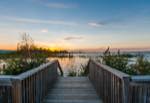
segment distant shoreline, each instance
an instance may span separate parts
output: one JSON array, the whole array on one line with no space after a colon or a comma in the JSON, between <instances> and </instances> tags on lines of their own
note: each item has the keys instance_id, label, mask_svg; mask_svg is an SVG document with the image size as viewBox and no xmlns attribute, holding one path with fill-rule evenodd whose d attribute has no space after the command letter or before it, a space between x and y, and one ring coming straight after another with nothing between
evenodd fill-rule
<instances>
[{"instance_id":1,"label":"distant shoreline","mask_svg":"<svg viewBox=\"0 0 150 103\"><path fill-rule=\"evenodd\" d=\"M150 53L150 50L120 50L121 53ZM70 51L68 52L76 54L89 53L102 53L105 51L87 51L89 50L85 51L84 50L82 51L79 50L79 51L74 50L76 51ZM5 54L14 52L17 50L0 50L0 54ZM112 52L117 52L117 50L113 50L110 52L114 53Z\"/></svg>"}]
</instances>

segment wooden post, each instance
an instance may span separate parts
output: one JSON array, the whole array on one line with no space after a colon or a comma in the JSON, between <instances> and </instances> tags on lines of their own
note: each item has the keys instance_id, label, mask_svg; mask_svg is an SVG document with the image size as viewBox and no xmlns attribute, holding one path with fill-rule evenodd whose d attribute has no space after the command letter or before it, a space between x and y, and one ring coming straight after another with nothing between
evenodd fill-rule
<instances>
[{"instance_id":1,"label":"wooden post","mask_svg":"<svg viewBox=\"0 0 150 103\"><path fill-rule=\"evenodd\" d=\"M45 96L49 87L53 85L53 82L57 80L58 73L57 72L58 66L60 70L61 69L61 74L63 74L63 72L59 64L56 60L49 63L45 64L44 64L36 68L20 74L21 75L13 76L0 76L0 103L2 102L3 103L41 103L42 100Z\"/></svg>"},{"instance_id":2,"label":"wooden post","mask_svg":"<svg viewBox=\"0 0 150 103\"><path fill-rule=\"evenodd\" d=\"M124 94L122 94L123 100L122 98L123 102L121 103L129 103L129 91L130 81L130 77L128 75L127 77L123 77L122 81L123 85L122 84L123 89L122 87L123 91L122 93Z\"/></svg>"},{"instance_id":3,"label":"wooden post","mask_svg":"<svg viewBox=\"0 0 150 103\"><path fill-rule=\"evenodd\" d=\"M13 103L22 103L22 89L21 80L20 80L16 78L17 79L12 79L12 97L13 101L12 99Z\"/></svg>"}]
</instances>

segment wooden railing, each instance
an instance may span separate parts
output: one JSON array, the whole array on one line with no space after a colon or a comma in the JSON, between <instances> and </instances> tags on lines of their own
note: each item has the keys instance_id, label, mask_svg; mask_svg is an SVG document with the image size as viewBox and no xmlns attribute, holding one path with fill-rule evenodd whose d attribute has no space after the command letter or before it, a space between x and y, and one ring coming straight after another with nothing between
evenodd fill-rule
<instances>
[{"instance_id":1,"label":"wooden railing","mask_svg":"<svg viewBox=\"0 0 150 103\"><path fill-rule=\"evenodd\" d=\"M131 79L132 83L131 81L129 90L130 91L129 94L129 102L132 103L150 103L150 76L132 76Z\"/></svg>"},{"instance_id":2,"label":"wooden railing","mask_svg":"<svg viewBox=\"0 0 150 103\"><path fill-rule=\"evenodd\" d=\"M59 68L62 76L63 74L62 70L60 67L59 62L55 60L55 61L50 62L46 64L44 64L34 69L28 71L17 76L0 76L0 103L41 103L41 102L46 94L47 94L48 88L52 87L54 83L57 79L58 75L57 68Z\"/></svg>"},{"instance_id":3,"label":"wooden railing","mask_svg":"<svg viewBox=\"0 0 150 103\"><path fill-rule=\"evenodd\" d=\"M105 103L150 103L150 76L129 76L129 75L119 71L110 67L99 63L92 60L90 60L89 63L89 78L95 87L96 90L98 94L103 101Z\"/></svg>"}]
</instances>

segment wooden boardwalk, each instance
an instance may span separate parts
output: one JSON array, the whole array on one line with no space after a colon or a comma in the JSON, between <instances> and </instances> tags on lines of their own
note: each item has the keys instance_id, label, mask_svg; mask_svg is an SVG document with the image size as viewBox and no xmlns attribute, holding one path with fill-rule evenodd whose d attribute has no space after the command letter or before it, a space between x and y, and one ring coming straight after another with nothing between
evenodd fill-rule
<instances>
[{"instance_id":1,"label":"wooden boardwalk","mask_svg":"<svg viewBox=\"0 0 150 103\"><path fill-rule=\"evenodd\" d=\"M97 94L96 93L96 92L93 86L89 80L88 77L59 77L57 83L55 84L53 88L49 89L49 93L48 94L44 100L44 103L102 103Z\"/></svg>"},{"instance_id":2,"label":"wooden boardwalk","mask_svg":"<svg viewBox=\"0 0 150 103\"><path fill-rule=\"evenodd\" d=\"M150 103L150 77L149 75L145 76L135 76L129 75L112 68L105 65L99 63L93 60L89 60L88 66L87 70L89 71L88 77L62 77L63 76L63 72L59 63L57 59L48 63L42 65L36 68L30 70L19 75L10 76L6 75L4 75L0 76L0 103L102 103L101 101L102 99L103 103ZM101 100L99 99L100 96ZM61 73L61 77L60 76Z\"/></svg>"}]
</instances>

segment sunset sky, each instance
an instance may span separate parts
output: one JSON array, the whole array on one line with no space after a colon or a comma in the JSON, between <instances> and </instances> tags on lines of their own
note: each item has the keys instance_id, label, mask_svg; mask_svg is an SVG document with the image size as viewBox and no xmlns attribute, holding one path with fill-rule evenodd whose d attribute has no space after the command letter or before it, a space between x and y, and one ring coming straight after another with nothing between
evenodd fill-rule
<instances>
[{"instance_id":1,"label":"sunset sky","mask_svg":"<svg viewBox=\"0 0 150 103\"><path fill-rule=\"evenodd\" d=\"M25 32L29 34L34 39L35 43L42 47L53 48L53 49L57 48L73 50L87 49L88 50L97 50L108 47L115 48L128 49L126 50L137 49L146 50L150 49L150 0L0 0L0 49L16 49L16 43L21 39L21 34Z\"/></svg>"}]
</instances>

